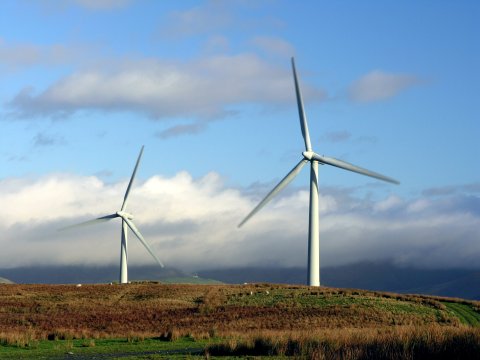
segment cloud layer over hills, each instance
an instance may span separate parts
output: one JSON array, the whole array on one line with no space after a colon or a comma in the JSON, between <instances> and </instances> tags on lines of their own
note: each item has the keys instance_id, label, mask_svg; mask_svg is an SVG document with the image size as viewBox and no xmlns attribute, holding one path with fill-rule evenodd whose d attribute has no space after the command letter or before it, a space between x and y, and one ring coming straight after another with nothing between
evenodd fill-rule
<instances>
[{"instance_id":1,"label":"cloud layer over hills","mask_svg":"<svg viewBox=\"0 0 480 360\"><path fill-rule=\"evenodd\" d=\"M254 189L228 188L216 172L196 179L186 172L181 172L172 177L154 176L143 182L138 181L132 191L128 209L135 217L135 222L160 258L169 266L191 270L210 268L258 265L293 266L305 266L307 244L308 188L290 188L277 200L271 203L239 230L237 225L265 194ZM322 188L320 197L321 255L322 266L333 266L367 260L393 259L397 264L431 267L476 267L480 245L478 230L480 223L480 200L476 184L469 184L439 195L435 189L426 189L422 195L409 199L393 196L374 200L351 189L337 188ZM13 267L31 264L65 265L70 264L117 264L119 255L120 223L114 220L109 223L59 232L56 229L75 223L119 211L127 182L106 183L94 176L86 177L63 174L56 174L37 179L7 178L0 181L0 230L2 234L0 260L3 267ZM133 264L151 264L153 260L131 234L129 261Z\"/></svg>"}]
</instances>

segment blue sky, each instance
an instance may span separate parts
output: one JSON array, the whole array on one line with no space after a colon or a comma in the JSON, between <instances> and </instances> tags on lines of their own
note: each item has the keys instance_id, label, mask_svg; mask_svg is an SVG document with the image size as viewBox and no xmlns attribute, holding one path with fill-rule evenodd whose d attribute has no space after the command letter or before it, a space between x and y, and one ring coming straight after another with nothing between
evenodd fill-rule
<instances>
[{"instance_id":1,"label":"blue sky","mask_svg":"<svg viewBox=\"0 0 480 360\"><path fill-rule=\"evenodd\" d=\"M366 259L344 252L335 253L334 239L341 234L353 242L359 239L341 232L328 235L328 217L333 222L341 212L344 226L353 228L364 205L373 219L389 221L407 224L396 235L403 241L413 231L410 210L424 208L425 224L436 223L446 225L451 213L472 216L463 228L472 230L462 237L466 249L478 238L480 177L478 168L480 124L480 79L479 4L474 1L362 1L202 1L54 0L22 1L5 0L0 3L0 157L4 202L17 207L4 227L7 232L29 220L27 239L42 233L37 229L111 211L93 199L79 214L71 204L53 201L42 210L52 214L48 224L39 216L25 215L19 204L28 208L61 196L48 182L82 188L87 193L103 190L114 207L119 202L141 145L146 147L138 178L139 192L153 189L147 185L161 178L174 188L178 181L204 189L197 206L208 209L212 188L237 205L218 212L230 216L234 226L258 200L297 163L303 150L289 57L295 56L314 149L321 154L339 158L398 179L402 185L394 186L325 166L320 169L321 193L338 205L324 210L326 247L345 262ZM246 245L261 236L274 238L268 227L288 220L296 205L274 216L275 210L293 196L301 206L295 215L304 222L306 205L302 202L308 179L306 169L278 201L266 210L264 228L261 219L239 234L232 235L223 218L217 232ZM181 240L187 249L189 239L198 235L198 225L215 215L198 210L199 217L167 219L161 212L147 222L154 245L180 264L173 245L165 251L165 243ZM187 220L192 227L191 233L158 234L160 223L174 228L177 221L181 229ZM306 239L306 229L290 224L291 238ZM445 238L440 253L447 254L458 231ZM235 252L220 235L210 245ZM396 261L411 261L410 249L405 248ZM272 263L280 260L293 249L285 245L284 252L272 257ZM298 258L286 265L300 265L304 260L302 243ZM103 255L92 262L116 261L116 256ZM81 249L70 261L81 262L86 258ZM388 248L377 257L396 257ZM453 266L466 262L461 252ZM43 257L42 263L65 261ZM185 199L187 207L199 200ZM114 230L108 229L105 234L113 238ZM183 204L180 199L172 198L172 203ZM346 216L354 212L356 221ZM386 234L376 230L379 239ZM229 197L235 191L236 201ZM7 261L7 267L18 263Z\"/></svg>"}]
</instances>

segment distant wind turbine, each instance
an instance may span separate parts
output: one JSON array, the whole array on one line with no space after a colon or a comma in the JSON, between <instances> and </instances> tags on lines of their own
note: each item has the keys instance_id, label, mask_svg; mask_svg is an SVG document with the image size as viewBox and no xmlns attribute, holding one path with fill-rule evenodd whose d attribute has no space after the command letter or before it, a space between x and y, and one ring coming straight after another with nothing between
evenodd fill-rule
<instances>
[{"instance_id":1,"label":"distant wind turbine","mask_svg":"<svg viewBox=\"0 0 480 360\"><path fill-rule=\"evenodd\" d=\"M127 202L136 173L144 150L144 146L142 146L141 150L127 188L121 209L115 213L77 224L60 229L60 230L64 230L82 226L86 226L108 221L117 218L122 218L122 224L121 246L120 267L120 284L128 283L128 274L127 263L128 255L127 251L128 227L132 231L160 266L163 268L163 264L155 254L138 229L133 222L133 216L129 213L126 212Z\"/></svg>"},{"instance_id":2,"label":"distant wind turbine","mask_svg":"<svg viewBox=\"0 0 480 360\"><path fill-rule=\"evenodd\" d=\"M245 218L238 226L239 228L243 225L296 177L307 162L310 162L311 167L310 178L309 230L308 247L308 284L311 286L320 286L320 269L319 234L319 211L318 202L319 198L318 185L318 165L330 165L395 184L400 184L397 180L334 158L319 155L313 151L311 144L307 122L295 66L294 58L292 57L291 61L295 86L301 130L305 145L305 150L302 154L303 158L267 195Z\"/></svg>"}]
</instances>

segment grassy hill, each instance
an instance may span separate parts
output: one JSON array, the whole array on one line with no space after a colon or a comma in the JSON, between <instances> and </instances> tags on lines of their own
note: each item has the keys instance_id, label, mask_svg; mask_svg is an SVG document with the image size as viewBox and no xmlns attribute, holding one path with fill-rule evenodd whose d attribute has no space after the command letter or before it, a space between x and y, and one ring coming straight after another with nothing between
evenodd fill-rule
<instances>
[{"instance_id":1,"label":"grassy hill","mask_svg":"<svg viewBox=\"0 0 480 360\"><path fill-rule=\"evenodd\" d=\"M480 269L431 269L399 266L388 261L380 262L362 262L333 267L322 267L322 285L331 287L350 288L357 288L408 294L415 293L480 300ZM244 268L216 269L199 271L200 276L216 279L226 283L233 283L242 284L246 282L258 282L297 284L302 285L307 283L307 268L287 268L275 267L265 268L246 267Z\"/></svg>"},{"instance_id":2,"label":"grassy hill","mask_svg":"<svg viewBox=\"0 0 480 360\"><path fill-rule=\"evenodd\" d=\"M209 347L211 352L235 353L243 349L244 354L259 348L267 354L292 351L288 344L308 343L337 345L338 350L347 345L363 349L379 341L402 342L398 351L407 351L413 344L417 352L423 341L443 351L448 351L449 340L456 339L454 343L475 351L480 350L480 302L449 298L346 289L264 284L230 285L173 285L153 283L140 283L125 285L84 285L80 287L72 285L0 285L0 345L26 344L30 341L119 338L149 339L153 338L174 339L184 337L200 341L216 339ZM397 349L391 344L384 349ZM350 359L370 357L346 357ZM456 354L465 354L456 349Z\"/></svg>"},{"instance_id":3,"label":"grassy hill","mask_svg":"<svg viewBox=\"0 0 480 360\"><path fill-rule=\"evenodd\" d=\"M343 288L358 288L408 294L415 293L480 300L480 269L429 269L397 266L391 262L364 262L332 267L322 267L322 285L330 287ZM84 284L118 282L118 264L103 266L35 266L4 269L0 268L0 276L9 279L18 284ZM227 284L260 283L279 283L305 285L307 278L307 268L257 267L247 267L245 268L225 268L206 270L195 272L199 277L206 279L214 279ZM139 266L131 265L129 269L129 279L134 282L144 280L166 282L173 278L177 281L192 283L193 274L172 267L161 268L157 265Z\"/></svg>"},{"instance_id":4,"label":"grassy hill","mask_svg":"<svg viewBox=\"0 0 480 360\"><path fill-rule=\"evenodd\" d=\"M217 280L199 277L197 276L180 276L178 277L174 277L161 279L160 283L167 284L187 284L208 285L218 285L223 284L222 282Z\"/></svg>"}]
</instances>

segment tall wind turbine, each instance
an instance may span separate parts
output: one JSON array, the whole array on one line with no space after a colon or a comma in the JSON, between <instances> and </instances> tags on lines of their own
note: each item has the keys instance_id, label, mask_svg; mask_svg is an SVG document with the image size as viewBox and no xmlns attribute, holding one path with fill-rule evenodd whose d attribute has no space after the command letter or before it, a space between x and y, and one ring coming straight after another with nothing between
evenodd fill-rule
<instances>
[{"instance_id":1,"label":"tall wind turbine","mask_svg":"<svg viewBox=\"0 0 480 360\"><path fill-rule=\"evenodd\" d=\"M128 283L128 273L127 264L128 254L127 250L128 228L135 234L138 239L161 267L164 268L163 264L155 254L138 229L133 222L133 216L129 213L126 212L126 210L128 199L135 176L145 147L143 145L139 155L124 197L123 203L120 210L115 213L77 224L66 227L60 230L63 230L75 227L91 225L111 220L115 218L122 218L121 248L120 263L120 284Z\"/></svg>"},{"instance_id":2,"label":"tall wind turbine","mask_svg":"<svg viewBox=\"0 0 480 360\"><path fill-rule=\"evenodd\" d=\"M319 199L318 184L318 165L330 165L395 184L400 184L397 180L334 158L322 156L313 151L310 139L307 121L295 66L294 58L292 57L291 61L300 121L301 130L305 145L305 151L302 152L302 158L299 162L267 195L245 218L238 226L239 228L244 224L295 178L306 164L310 161L310 193L309 216L308 260L308 284L311 286L320 286L320 263L319 240L319 212L318 203Z\"/></svg>"}]
</instances>

